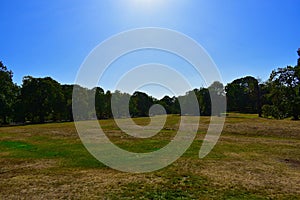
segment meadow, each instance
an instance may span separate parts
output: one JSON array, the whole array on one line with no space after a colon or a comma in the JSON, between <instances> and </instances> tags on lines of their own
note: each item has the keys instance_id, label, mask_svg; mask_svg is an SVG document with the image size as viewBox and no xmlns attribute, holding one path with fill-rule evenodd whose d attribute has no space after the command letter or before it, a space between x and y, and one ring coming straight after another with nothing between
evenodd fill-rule
<instances>
[{"instance_id":1,"label":"meadow","mask_svg":"<svg viewBox=\"0 0 300 200\"><path fill-rule=\"evenodd\" d=\"M93 158L83 146L73 122L4 127L0 127L0 199L300 199L300 121L294 121L289 119L281 120L258 118L257 115L230 113L226 120L222 134L217 144L207 157L199 159L198 154L209 123L209 117L201 117L201 123L196 138L191 146L182 157L167 167L154 172L138 174L119 172L108 167ZM137 139L124 134L112 120L103 120L99 121L104 131L113 142L124 149L135 152L148 152L157 150L167 144L176 133L180 117L176 115L169 115L166 124L159 134L147 139ZM135 118L137 124L144 125L149 122L149 118Z\"/></svg>"}]
</instances>

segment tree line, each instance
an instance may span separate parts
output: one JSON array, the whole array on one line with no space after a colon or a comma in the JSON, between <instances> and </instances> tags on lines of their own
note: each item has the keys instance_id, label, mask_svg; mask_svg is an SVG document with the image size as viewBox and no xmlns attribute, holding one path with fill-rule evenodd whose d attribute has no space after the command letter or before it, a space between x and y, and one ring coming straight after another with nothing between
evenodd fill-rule
<instances>
[{"instance_id":1,"label":"tree line","mask_svg":"<svg viewBox=\"0 0 300 200\"><path fill-rule=\"evenodd\" d=\"M53 121L73 121L72 106L72 100L81 105L78 109L82 109L81 115L74 117L85 119L97 118L98 119L106 119L114 117L144 117L149 116L149 110L153 104L158 104L164 107L166 114L182 114L193 115L197 114L192 107L184 113L180 112L182 104L189 104L188 98L195 93L201 115L220 115L226 112L225 110L217 110L211 113L211 95L218 102L222 102L226 97L227 103L227 112L256 113L261 117L281 119L291 117L296 120L299 119L300 113L300 49L298 49L298 61L296 66L287 66L272 71L268 80L262 83L252 76L241 77L224 86L221 82L215 82L207 88L201 88L186 92L183 96L174 97L165 96L161 99L157 99L142 92L136 90L132 95L118 91L112 92L108 90L105 92L101 87L97 87L90 89L75 85L61 84L50 77L40 78L29 76L24 77L21 86L14 84L12 79L13 73L0 61L0 124L17 123L41 123ZM113 101L117 106L112 113L111 104ZM79 95L72 98L73 88ZM163 114L160 109L151 114ZM125 103L129 101L129 105Z\"/></svg>"}]
</instances>

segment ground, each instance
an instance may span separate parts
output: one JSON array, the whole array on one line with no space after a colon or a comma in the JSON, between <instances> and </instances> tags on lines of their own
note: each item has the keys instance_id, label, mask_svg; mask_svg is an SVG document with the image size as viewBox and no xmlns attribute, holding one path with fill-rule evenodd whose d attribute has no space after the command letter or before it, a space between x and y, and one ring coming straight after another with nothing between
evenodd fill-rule
<instances>
[{"instance_id":1,"label":"ground","mask_svg":"<svg viewBox=\"0 0 300 200\"><path fill-rule=\"evenodd\" d=\"M151 173L135 174L120 172L109 168L92 157L83 146L78 136L73 123L53 123L49 124L5 127L0 128L0 199L300 199L300 121L263 119L253 115L238 114L230 113L226 120L221 137L214 149L205 159L199 159L198 155L209 121L209 117L201 117L201 122L196 139L186 153L179 159L168 167ZM106 133L114 143L125 149L136 152L147 152L159 149L168 143L176 133L179 121L179 116L168 116L167 123L160 133L150 139L135 139L123 133L116 125L113 120L103 120L99 122ZM137 118L136 123L143 125L150 121L146 118Z\"/></svg>"}]
</instances>

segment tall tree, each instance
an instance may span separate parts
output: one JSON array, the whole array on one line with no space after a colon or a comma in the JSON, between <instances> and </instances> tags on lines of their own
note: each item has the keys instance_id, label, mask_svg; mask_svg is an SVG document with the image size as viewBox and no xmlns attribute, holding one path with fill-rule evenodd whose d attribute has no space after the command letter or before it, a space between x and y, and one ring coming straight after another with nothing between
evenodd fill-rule
<instances>
[{"instance_id":1,"label":"tall tree","mask_svg":"<svg viewBox=\"0 0 300 200\"><path fill-rule=\"evenodd\" d=\"M56 81L49 77L43 78L34 78L30 76L23 77L23 82L21 92L22 100L25 110L25 116L32 122L37 122L44 123L47 117L48 120L57 120L61 119L61 114L63 110L64 106L63 101L64 103L62 90L60 84Z\"/></svg>"},{"instance_id":2,"label":"tall tree","mask_svg":"<svg viewBox=\"0 0 300 200\"><path fill-rule=\"evenodd\" d=\"M185 95L177 97L180 104L180 113L181 115L185 115L196 116L200 114L199 104L195 90L191 90L193 91L187 91Z\"/></svg>"},{"instance_id":3,"label":"tall tree","mask_svg":"<svg viewBox=\"0 0 300 200\"><path fill-rule=\"evenodd\" d=\"M297 73L298 73L298 66L294 67L288 66L284 68L279 68L271 73L269 81L270 81L271 89L270 97L273 105L277 107L277 108L281 114L282 118L292 116L294 120L299 120L300 110L300 99L299 88L300 78Z\"/></svg>"},{"instance_id":4,"label":"tall tree","mask_svg":"<svg viewBox=\"0 0 300 200\"><path fill-rule=\"evenodd\" d=\"M131 96L127 93L123 93L117 90L112 94L111 102L113 106L112 105L112 109L114 117L115 118L123 118L130 117L129 106L130 98Z\"/></svg>"},{"instance_id":5,"label":"tall tree","mask_svg":"<svg viewBox=\"0 0 300 200\"><path fill-rule=\"evenodd\" d=\"M266 92L264 99L268 101L264 102L263 111L263 115L266 117L282 118L291 117L296 120L299 119L300 113L300 47L297 52L299 57L297 63L296 67L289 66L282 68L278 68L277 70L273 70L267 83L265 88L269 89L267 94Z\"/></svg>"},{"instance_id":6,"label":"tall tree","mask_svg":"<svg viewBox=\"0 0 300 200\"><path fill-rule=\"evenodd\" d=\"M211 102L210 93L208 89L206 88L202 88L198 89L194 89L194 92L197 98L199 106L200 111L200 115L205 116L210 116L211 114Z\"/></svg>"},{"instance_id":7,"label":"tall tree","mask_svg":"<svg viewBox=\"0 0 300 200\"><path fill-rule=\"evenodd\" d=\"M98 119L104 119L105 117L105 103L106 105L105 98L105 94L103 89L99 87L95 87L97 88L94 88L95 92L95 106L96 114Z\"/></svg>"},{"instance_id":8,"label":"tall tree","mask_svg":"<svg viewBox=\"0 0 300 200\"><path fill-rule=\"evenodd\" d=\"M154 99L145 93L137 91L131 96L130 103L130 112L131 116L136 117L142 117L149 116L149 111L150 107L154 104Z\"/></svg>"},{"instance_id":9,"label":"tall tree","mask_svg":"<svg viewBox=\"0 0 300 200\"><path fill-rule=\"evenodd\" d=\"M164 96L160 101L159 99L158 104L162 105L165 109L167 114L172 114L174 111L175 98L172 98L166 95L167 96Z\"/></svg>"},{"instance_id":10,"label":"tall tree","mask_svg":"<svg viewBox=\"0 0 300 200\"><path fill-rule=\"evenodd\" d=\"M226 98L225 89L224 85L220 82L218 81L216 81L212 83L208 88L211 99L211 104L215 104L214 105L211 115L216 115L220 116L221 114L226 112Z\"/></svg>"},{"instance_id":11,"label":"tall tree","mask_svg":"<svg viewBox=\"0 0 300 200\"><path fill-rule=\"evenodd\" d=\"M238 79L237 79L230 83L225 87L227 99L228 106L228 110L231 111L235 111L245 113L258 113L260 104L259 90L258 81L254 77L248 76Z\"/></svg>"},{"instance_id":12,"label":"tall tree","mask_svg":"<svg viewBox=\"0 0 300 200\"><path fill-rule=\"evenodd\" d=\"M88 120L89 118L89 102L88 89L80 86L78 85L73 85L73 89L72 100L73 107L72 105L73 111L76 109L73 113L74 120Z\"/></svg>"},{"instance_id":13,"label":"tall tree","mask_svg":"<svg viewBox=\"0 0 300 200\"><path fill-rule=\"evenodd\" d=\"M62 92L64 97L64 108L62 114L62 119L65 120L69 121L73 121L72 106L72 99L73 85L62 85L61 88L62 88Z\"/></svg>"},{"instance_id":14,"label":"tall tree","mask_svg":"<svg viewBox=\"0 0 300 200\"><path fill-rule=\"evenodd\" d=\"M111 91L108 90L108 92L107 90L104 96L104 112L103 114L104 118L109 119L107 118L112 118L111 100L112 96Z\"/></svg>"},{"instance_id":15,"label":"tall tree","mask_svg":"<svg viewBox=\"0 0 300 200\"><path fill-rule=\"evenodd\" d=\"M8 123L8 119L11 119L13 111L13 105L16 98L18 87L14 84L12 79L13 75L12 71L8 70L6 66L0 60L0 119L0 123L4 124Z\"/></svg>"}]
</instances>

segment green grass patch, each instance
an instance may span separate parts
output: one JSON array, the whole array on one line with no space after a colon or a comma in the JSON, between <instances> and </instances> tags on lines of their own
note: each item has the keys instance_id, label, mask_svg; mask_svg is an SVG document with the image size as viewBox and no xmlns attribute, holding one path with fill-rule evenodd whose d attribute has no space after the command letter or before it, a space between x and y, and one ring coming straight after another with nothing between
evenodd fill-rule
<instances>
[{"instance_id":1,"label":"green grass patch","mask_svg":"<svg viewBox=\"0 0 300 200\"><path fill-rule=\"evenodd\" d=\"M5 141L0 141L0 148L4 150L10 151L11 150L13 151L14 150L31 151L35 149L36 148L32 145L28 143L20 141L9 141L3 140Z\"/></svg>"},{"instance_id":2,"label":"green grass patch","mask_svg":"<svg viewBox=\"0 0 300 200\"><path fill-rule=\"evenodd\" d=\"M57 159L61 160L61 167L70 167L89 168L93 168L104 167L104 165L94 158L85 148L82 143L68 140L58 139L52 139L46 136L34 136L27 139L27 142L19 141L0 141L0 151L9 153L7 155L2 157L10 158L31 159Z\"/></svg>"}]
</instances>

